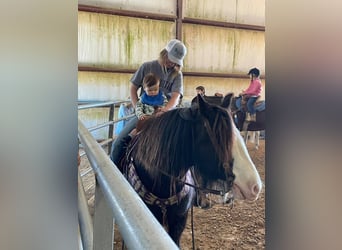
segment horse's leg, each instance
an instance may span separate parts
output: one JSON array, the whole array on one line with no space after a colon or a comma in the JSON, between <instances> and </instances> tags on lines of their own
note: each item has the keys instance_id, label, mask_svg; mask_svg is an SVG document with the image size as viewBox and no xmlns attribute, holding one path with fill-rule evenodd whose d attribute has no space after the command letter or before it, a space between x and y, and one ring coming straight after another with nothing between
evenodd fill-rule
<instances>
[{"instance_id":1,"label":"horse's leg","mask_svg":"<svg viewBox=\"0 0 342 250\"><path fill-rule=\"evenodd\" d=\"M247 130L243 130L242 132L241 130L241 135L244 139L246 145L247 145L248 137L248 131Z\"/></svg>"},{"instance_id":2,"label":"horse's leg","mask_svg":"<svg viewBox=\"0 0 342 250\"><path fill-rule=\"evenodd\" d=\"M194 205L199 207L203 209L207 209L211 207L211 203L210 199L206 193L200 190L197 190L195 197L195 200ZM206 187L207 183L200 177L202 176L197 176L196 181L197 179L197 185L201 187Z\"/></svg>"},{"instance_id":3,"label":"horse's leg","mask_svg":"<svg viewBox=\"0 0 342 250\"><path fill-rule=\"evenodd\" d=\"M255 138L256 134L255 131L249 131L249 135L250 141L251 143L255 143Z\"/></svg>"},{"instance_id":4,"label":"horse's leg","mask_svg":"<svg viewBox=\"0 0 342 250\"><path fill-rule=\"evenodd\" d=\"M180 239L183 232L185 228L187 219L188 211L185 212L181 214L178 214L175 210L175 213L173 213L169 214L168 219L168 224L169 234L177 246L180 246Z\"/></svg>"},{"instance_id":5,"label":"horse's leg","mask_svg":"<svg viewBox=\"0 0 342 250\"><path fill-rule=\"evenodd\" d=\"M190 188L188 195L182 199L180 203L168 209L168 215L167 213L168 221L168 228L169 234L170 236L177 245L178 247L180 244L180 239L186 225L188 214L189 209L193 206L196 194L194 189ZM191 184L195 184L191 181L190 182Z\"/></svg>"},{"instance_id":6,"label":"horse's leg","mask_svg":"<svg viewBox=\"0 0 342 250\"><path fill-rule=\"evenodd\" d=\"M255 133L256 139L255 148L258 149L259 147L260 132L261 131L256 131Z\"/></svg>"},{"instance_id":7,"label":"horse's leg","mask_svg":"<svg viewBox=\"0 0 342 250\"><path fill-rule=\"evenodd\" d=\"M198 191L196 196L197 200L195 202L196 206L198 206L203 209L208 209L212 207L211 201L209 195L201 191Z\"/></svg>"}]
</instances>

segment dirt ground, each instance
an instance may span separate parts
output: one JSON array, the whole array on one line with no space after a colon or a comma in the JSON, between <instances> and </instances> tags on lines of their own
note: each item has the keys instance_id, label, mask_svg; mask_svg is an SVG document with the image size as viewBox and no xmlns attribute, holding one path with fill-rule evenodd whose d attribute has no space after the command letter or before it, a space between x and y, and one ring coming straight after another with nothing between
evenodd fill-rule
<instances>
[{"instance_id":1,"label":"dirt ground","mask_svg":"<svg viewBox=\"0 0 342 250\"><path fill-rule=\"evenodd\" d=\"M195 246L195 250L248 250L265 249L265 185L261 194L256 202L250 203L235 200L233 209L228 205L216 204L211 208L206 210L194 207L193 214L193 219ZM260 139L260 145L258 150L255 149L253 144L248 143L248 148L250 155L258 170L264 185L265 183L265 141ZM82 177L91 214L93 214L94 206L94 174L91 172ZM193 249L192 243L191 221L190 210L186 228L183 233L181 240L181 250L187 250ZM114 245L114 249L121 249L121 238L119 233L115 229ZM80 169L82 173L90 168L89 164L85 156L82 159Z\"/></svg>"}]
</instances>

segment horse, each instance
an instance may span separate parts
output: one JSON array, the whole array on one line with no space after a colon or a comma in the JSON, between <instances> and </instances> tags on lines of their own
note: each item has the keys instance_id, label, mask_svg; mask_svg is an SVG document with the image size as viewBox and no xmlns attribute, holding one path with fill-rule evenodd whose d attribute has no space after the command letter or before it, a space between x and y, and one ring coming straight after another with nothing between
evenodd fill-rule
<instances>
[{"instance_id":1,"label":"horse","mask_svg":"<svg viewBox=\"0 0 342 250\"><path fill-rule=\"evenodd\" d=\"M233 199L237 199L253 201L257 199L262 189L262 182L254 164L251 159L241 136L226 108L207 103L199 94L197 98L198 104L187 108L177 108L146 120L140 132L134 136L128 144L125 155L118 166L129 182L156 218L168 233L175 243L179 246L182 233L185 228L189 209L194 205L196 196L196 189L205 189L207 185L216 181L223 182L222 190L214 190L222 194L232 193ZM196 186L192 169L205 181ZM230 103L231 95L227 95L225 103Z\"/></svg>"},{"instance_id":2,"label":"horse","mask_svg":"<svg viewBox=\"0 0 342 250\"><path fill-rule=\"evenodd\" d=\"M266 119L265 114L266 116L265 105L265 101L257 101L255 105L257 111L256 114L256 121L245 121L246 117L246 112L240 109L236 106L236 102L239 97L240 96L234 97L233 93L229 93L233 95L231 102L230 108L230 112L231 112L234 119L235 124L240 131L247 145L248 138L255 143L255 148L258 149L259 145L260 130L261 131L265 130ZM211 104L221 105L224 100L221 96L216 95L214 96L202 96L205 100ZM196 103L197 97L194 97L191 102L191 105L194 105ZM249 132L253 132L249 137Z\"/></svg>"},{"instance_id":3,"label":"horse","mask_svg":"<svg viewBox=\"0 0 342 250\"><path fill-rule=\"evenodd\" d=\"M256 102L255 106L256 110L256 117L255 121L245 121L246 117L246 112L240 109L236 106L236 100L240 97L235 97L232 99L232 103L231 108L236 126L241 131L244 138L245 138L245 142L247 145L248 137L248 132L251 131L256 133L252 133L251 140L256 142L255 143L255 147L257 150L259 146L259 142L260 132L261 131L265 130L266 126L266 118L265 101Z\"/></svg>"}]
</instances>

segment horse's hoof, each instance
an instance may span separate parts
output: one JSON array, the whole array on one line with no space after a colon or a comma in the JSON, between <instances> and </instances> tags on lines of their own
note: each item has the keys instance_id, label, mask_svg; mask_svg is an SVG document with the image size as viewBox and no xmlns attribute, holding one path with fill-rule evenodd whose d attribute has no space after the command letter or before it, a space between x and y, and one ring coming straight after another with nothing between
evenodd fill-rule
<instances>
[{"instance_id":1,"label":"horse's hoof","mask_svg":"<svg viewBox=\"0 0 342 250\"><path fill-rule=\"evenodd\" d=\"M212 207L211 201L207 198L201 198L198 202L198 207L200 207L202 209L208 209Z\"/></svg>"},{"instance_id":2,"label":"horse's hoof","mask_svg":"<svg viewBox=\"0 0 342 250\"><path fill-rule=\"evenodd\" d=\"M200 206L200 208L205 210L210 208L213 206L209 203L205 203L207 204L200 204L199 208Z\"/></svg>"}]
</instances>

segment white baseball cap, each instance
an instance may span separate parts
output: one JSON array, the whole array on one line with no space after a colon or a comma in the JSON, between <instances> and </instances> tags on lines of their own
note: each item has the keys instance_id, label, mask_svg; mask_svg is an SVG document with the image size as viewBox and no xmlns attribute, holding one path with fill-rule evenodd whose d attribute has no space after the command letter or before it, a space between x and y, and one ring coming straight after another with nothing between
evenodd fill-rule
<instances>
[{"instance_id":1,"label":"white baseball cap","mask_svg":"<svg viewBox=\"0 0 342 250\"><path fill-rule=\"evenodd\" d=\"M168 54L168 59L173 62L181 66L183 66L183 60L187 52L187 50L185 46L180 40L176 39L173 39L169 41L165 48L167 50Z\"/></svg>"}]
</instances>

